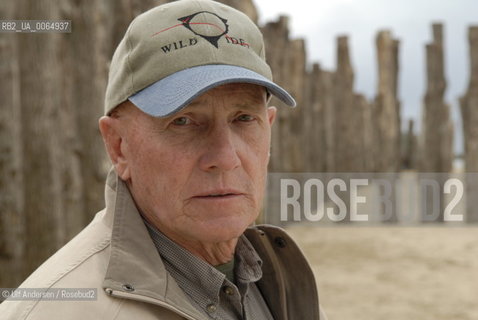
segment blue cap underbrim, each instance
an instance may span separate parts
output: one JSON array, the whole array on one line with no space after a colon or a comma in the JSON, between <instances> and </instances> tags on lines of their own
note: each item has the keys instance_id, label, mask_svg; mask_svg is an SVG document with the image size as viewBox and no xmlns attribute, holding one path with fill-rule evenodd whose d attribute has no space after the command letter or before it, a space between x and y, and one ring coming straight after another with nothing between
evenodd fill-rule
<instances>
[{"instance_id":1,"label":"blue cap underbrim","mask_svg":"<svg viewBox=\"0 0 478 320\"><path fill-rule=\"evenodd\" d=\"M248 83L260 85L266 87L269 92L291 107L295 107L296 103L292 96L282 88L263 76L251 70L236 66L226 65L205 65L186 69L175 73L154 83L133 95L128 98L135 105L144 112L152 116L159 117L165 117L173 114L184 108L193 100L207 91L222 84L235 83Z\"/></svg>"}]
</instances>

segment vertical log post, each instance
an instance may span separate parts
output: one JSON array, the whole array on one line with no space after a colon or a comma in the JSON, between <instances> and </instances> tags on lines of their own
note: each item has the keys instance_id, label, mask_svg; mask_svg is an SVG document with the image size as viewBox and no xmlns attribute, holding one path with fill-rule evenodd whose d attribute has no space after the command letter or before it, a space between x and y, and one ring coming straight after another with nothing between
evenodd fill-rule
<instances>
[{"instance_id":1,"label":"vertical log post","mask_svg":"<svg viewBox=\"0 0 478 320\"><path fill-rule=\"evenodd\" d=\"M464 96L460 99L461 112L463 125L464 137L464 156L466 172L471 174L467 178L467 186L466 190L467 198L467 221L476 223L478 220L478 189L478 180L477 176L478 168L478 26L469 27L468 35L470 63L470 77L467 91Z\"/></svg>"}]
</instances>

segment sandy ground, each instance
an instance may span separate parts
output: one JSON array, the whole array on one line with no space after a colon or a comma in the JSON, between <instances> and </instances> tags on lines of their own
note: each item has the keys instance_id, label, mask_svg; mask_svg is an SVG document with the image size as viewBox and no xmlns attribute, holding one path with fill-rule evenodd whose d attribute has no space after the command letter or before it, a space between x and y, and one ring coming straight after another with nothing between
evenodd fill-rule
<instances>
[{"instance_id":1,"label":"sandy ground","mask_svg":"<svg viewBox=\"0 0 478 320\"><path fill-rule=\"evenodd\" d=\"M419 320L478 320L478 227L449 227L437 226L415 227L329 227L293 226L286 229L297 240L313 267L319 289L320 301L331 320L371 320L375 319L400 320L408 319Z\"/></svg>"}]
</instances>

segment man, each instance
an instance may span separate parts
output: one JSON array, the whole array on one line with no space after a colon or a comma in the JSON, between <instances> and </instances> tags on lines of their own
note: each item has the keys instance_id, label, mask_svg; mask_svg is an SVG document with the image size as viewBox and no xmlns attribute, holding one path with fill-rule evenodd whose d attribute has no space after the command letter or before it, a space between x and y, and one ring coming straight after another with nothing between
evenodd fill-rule
<instances>
[{"instance_id":1,"label":"man","mask_svg":"<svg viewBox=\"0 0 478 320\"><path fill-rule=\"evenodd\" d=\"M277 110L267 105L271 93L293 107L295 103L289 94L271 81L271 73L266 61L261 32L245 15L227 6L208 0L182 0L155 8L139 16L132 22L112 59L105 103L105 116L100 119L99 126L113 166L106 183L106 206L83 231L41 266L22 284L21 288L42 288L44 295L66 288L92 288L97 290L95 300L64 301L60 299L8 300L0 306L1 319L302 319L321 319L315 282L311 269L295 243L281 229L271 226L252 226L260 211L264 195L272 125Z\"/></svg>"}]
</instances>

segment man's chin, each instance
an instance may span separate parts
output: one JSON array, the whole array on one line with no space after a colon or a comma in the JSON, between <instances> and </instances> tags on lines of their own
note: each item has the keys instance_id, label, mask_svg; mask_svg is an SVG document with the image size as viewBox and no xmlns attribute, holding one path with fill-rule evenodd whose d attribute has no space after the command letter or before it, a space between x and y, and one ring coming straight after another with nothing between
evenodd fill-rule
<instances>
[{"instance_id":1,"label":"man's chin","mask_svg":"<svg viewBox=\"0 0 478 320\"><path fill-rule=\"evenodd\" d=\"M239 238L244 232L250 224L248 223L232 221L228 223L210 223L206 228L200 228L196 229L196 236L200 241L205 242L213 243L226 242L235 239Z\"/></svg>"}]
</instances>

